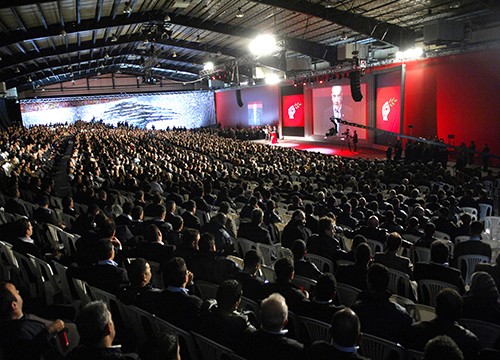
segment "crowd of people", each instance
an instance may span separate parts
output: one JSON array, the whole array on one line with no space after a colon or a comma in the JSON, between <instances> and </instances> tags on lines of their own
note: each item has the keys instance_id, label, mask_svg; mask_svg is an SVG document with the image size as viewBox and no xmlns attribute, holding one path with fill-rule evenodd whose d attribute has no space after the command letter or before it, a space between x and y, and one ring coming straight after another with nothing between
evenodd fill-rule
<instances>
[{"instance_id":1,"label":"crowd of people","mask_svg":"<svg viewBox=\"0 0 500 360\"><path fill-rule=\"evenodd\" d=\"M0 181L6 212L27 216L2 226L2 241L13 244L12 250L68 265L68 275L117 296L123 303L135 305L187 331L198 332L230 348L247 359L304 359L343 358L364 359L356 352L361 331L425 352L426 359L436 359L444 347L458 359L476 359L480 349L477 337L455 321L464 316L500 324L498 285L500 281L500 257L482 265L472 278L468 292L456 260L463 254L481 254L491 258L493 249L480 239L484 224L463 213L462 206L479 210L482 203L498 209L483 180L495 182L500 177L492 172L474 177L457 178L444 161L423 162L420 155L409 161L349 159L270 146L256 142L235 140L230 131L210 128L193 130L179 129L164 131L136 129L124 125L114 128L98 123L78 123L66 126L13 129L0 134L0 150L4 161ZM150 358L175 359L180 356L177 338L165 336L144 353L125 342L127 333L113 322L110 311L103 303L93 302L81 309L76 319L81 344L67 356L71 359L126 358ZM2 334L0 344L7 354L20 354L26 344L37 341L49 342L51 336L60 332L61 323L44 326L25 323L16 286L23 291L23 284L2 283L0 287ZM436 320L416 322L402 306L390 300L389 269L405 272L411 280L436 279L453 285L436 296ZM239 238L266 245L280 244L291 251L273 262L275 280L262 276L263 259L255 249L240 254ZM331 342L311 342L289 324L294 322L292 314L306 316L331 324ZM74 255L55 248L46 238L46 224L55 225L79 236ZM341 306L337 294L337 281L360 289L358 300L349 308ZM430 262L414 264L403 255L415 246L430 248ZM203 301L195 282L204 281L219 285L214 301ZM320 269L307 260L307 253L321 255L335 263L335 269ZM317 281L315 289L309 292L294 284L296 274ZM242 296L260 305L260 311L247 313L241 310ZM374 254L367 240L382 242L384 250ZM57 188L55 179L62 176L68 187ZM162 273L163 282L153 287L153 276ZM112 346L118 333L124 351ZM32 347L33 357L49 350ZM447 242L436 237L436 231L449 235ZM30 333L21 340L13 328ZM31 213L26 203L36 204L36 211ZM465 242L455 243L460 236L470 236ZM243 265L231 258L240 255ZM54 205L60 194L60 208ZM483 351L481 357L495 356ZM157 349L169 348L158 355ZM412 300L419 300L415 290Z\"/></svg>"}]
</instances>

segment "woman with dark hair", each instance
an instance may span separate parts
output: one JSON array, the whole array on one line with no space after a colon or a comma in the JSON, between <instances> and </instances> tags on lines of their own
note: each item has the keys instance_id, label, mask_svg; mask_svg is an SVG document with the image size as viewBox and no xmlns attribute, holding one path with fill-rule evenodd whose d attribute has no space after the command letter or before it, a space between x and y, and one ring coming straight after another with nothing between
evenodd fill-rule
<instances>
[{"instance_id":1,"label":"woman with dark hair","mask_svg":"<svg viewBox=\"0 0 500 360\"><path fill-rule=\"evenodd\" d=\"M464 303L462 317L464 318L480 320L500 325L500 296L496 285L491 275L482 271L473 273L471 281L470 290L463 296Z\"/></svg>"}]
</instances>

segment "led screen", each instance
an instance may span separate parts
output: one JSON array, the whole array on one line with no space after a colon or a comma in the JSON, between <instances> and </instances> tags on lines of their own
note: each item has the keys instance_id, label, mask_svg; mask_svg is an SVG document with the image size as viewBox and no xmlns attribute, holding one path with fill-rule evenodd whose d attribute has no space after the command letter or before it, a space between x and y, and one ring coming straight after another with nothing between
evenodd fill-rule
<instances>
[{"instance_id":1,"label":"led screen","mask_svg":"<svg viewBox=\"0 0 500 360\"><path fill-rule=\"evenodd\" d=\"M337 84L326 87L316 88L312 88L313 106L313 135L325 135L335 125L330 119L333 117L346 121L351 122L365 126L367 125L366 94L366 84L361 83L361 91L364 96L361 102L354 102L351 96L350 85L341 85ZM343 124L339 124L337 136L341 137L343 133L347 130L348 126ZM367 133L365 129L357 129L358 139L366 139Z\"/></svg>"},{"instance_id":2,"label":"led screen","mask_svg":"<svg viewBox=\"0 0 500 360\"><path fill-rule=\"evenodd\" d=\"M94 96L69 98L60 98L21 100L21 108L23 124L27 127L38 125L48 125L62 123L72 123L79 120L88 122L93 121L102 121L103 123L116 126L120 122L126 122L131 125L141 128L149 128L163 129L177 127L196 128L215 124L214 92L186 92L184 93L150 94L136 94L113 96Z\"/></svg>"}]
</instances>

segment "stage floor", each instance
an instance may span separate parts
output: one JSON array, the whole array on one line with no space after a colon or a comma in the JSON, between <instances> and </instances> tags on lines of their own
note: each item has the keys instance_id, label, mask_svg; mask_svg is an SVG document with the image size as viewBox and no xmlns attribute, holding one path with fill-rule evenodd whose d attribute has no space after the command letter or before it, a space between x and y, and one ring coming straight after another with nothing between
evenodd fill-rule
<instances>
[{"instance_id":1,"label":"stage floor","mask_svg":"<svg viewBox=\"0 0 500 360\"><path fill-rule=\"evenodd\" d=\"M371 160L377 159L381 160L385 159L385 151L367 147L359 146L356 152L348 150L347 144L325 140L326 141L313 141L298 137L285 137L284 139L280 139L277 144L272 144L268 141L258 140L259 143L268 144L272 146L276 146L292 148L298 150L316 152L329 155L334 155L351 158L359 158Z\"/></svg>"}]
</instances>

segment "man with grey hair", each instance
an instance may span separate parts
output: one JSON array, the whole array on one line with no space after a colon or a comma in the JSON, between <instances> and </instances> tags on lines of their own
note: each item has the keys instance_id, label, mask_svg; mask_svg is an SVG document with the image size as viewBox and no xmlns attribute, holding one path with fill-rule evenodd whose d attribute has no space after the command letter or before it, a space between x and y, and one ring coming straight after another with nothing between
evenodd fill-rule
<instances>
[{"instance_id":1,"label":"man with grey hair","mask_svg":"<svg viewBox=\"0 0 500 360\"><path fill-rule=\"evenodd\" d=\"M274 293L262 301L260 310L261 320L261 328L250 336L250 340L247 349L247 353L245 357L250 360L289 360L302 359L304 356L304 345L295 340L286 337L287 330L284 329L288 322L288 309L284 297L277 293Z\"/></svg>"},{"instance_id":2,"label":"man with grey hair","mask_svg":"<svg viewBox=\"0 0 500 360\"><path fill-rule=\"evenodd\" d=\"M111 313L104 302L100 301L95 301L88 304L81 309L76 319L77 328L80 336L80 345L71 352L68 357L69 360L77 360L92 359L96 360L113 359L124 359L131 360L140 358L136 353L122 354L120 347L113 346L113 341L116 335L115 328L112 318Z\"/></svg>"}]
</instances>

